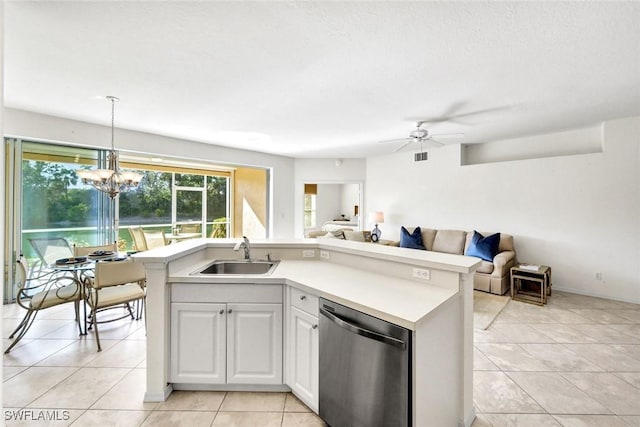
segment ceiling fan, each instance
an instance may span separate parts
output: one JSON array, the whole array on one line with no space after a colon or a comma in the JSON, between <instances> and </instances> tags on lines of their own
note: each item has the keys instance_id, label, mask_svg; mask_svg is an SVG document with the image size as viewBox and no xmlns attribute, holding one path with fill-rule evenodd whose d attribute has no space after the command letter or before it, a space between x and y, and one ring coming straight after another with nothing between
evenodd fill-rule
<instances>
[{"instance_id":1,"label":"ceiling fan","mask_svg":"<svg viewBox=\"0 0 640 427\"><path fill-rule=\"evenodd\" d=\"M416 129L411 131L408 137L399 139L380 141L380 143L385 143L402 142L402 144L395 148L392 152L397 152L413 142L418 142L422 151L423 144L431 145L433 147L441 147L446 144L433 138L435 137L442 138L460 138L464 136L464 133L437 134L431 134L428 130L423 128L422 125L427 121L418 121L416 124Z\"/></svg>"}]
</instances>

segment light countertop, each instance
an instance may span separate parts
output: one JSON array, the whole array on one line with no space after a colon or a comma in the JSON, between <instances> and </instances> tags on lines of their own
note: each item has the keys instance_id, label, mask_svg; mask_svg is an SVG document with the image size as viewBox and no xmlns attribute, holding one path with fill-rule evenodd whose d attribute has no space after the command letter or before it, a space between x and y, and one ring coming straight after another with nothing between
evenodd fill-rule
<instances>
[{"instance_id":1,"label":"light countertop","mask_svg":"<svg viewBox=\"0 0 640 427\"><path fill-rule=\"evenodd\" d=\"M203 285L220 283L283 283L339 303L414 331L418 322L439 307L458 294L458 290L374 273L362 269L319 260L282 260L271 275L197 276L189 275L195 270L207 264L211 260L174 273L169 278L169 282L178 283L199 283Z\"/></svg>"}]
</instances>

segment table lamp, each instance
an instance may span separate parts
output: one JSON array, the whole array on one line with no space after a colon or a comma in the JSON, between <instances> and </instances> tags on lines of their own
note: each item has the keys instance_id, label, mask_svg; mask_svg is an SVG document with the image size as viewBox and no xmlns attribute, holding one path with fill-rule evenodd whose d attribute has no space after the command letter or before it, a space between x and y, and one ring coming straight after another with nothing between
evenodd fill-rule
<instances>
[{"instance_id":1,"label":"table lamp","mask_svg":"<svg viewBox=\"0 0 640 427\"><path fill-rule=\"evenodd\" d=\"M371 232L371 238L372 242L379 242L381 235L381 230L378 228L378 224L384 223L384 213L380 211L370 213L369 221L375 223L375 226Z\"/></svg>"}]
</instances>

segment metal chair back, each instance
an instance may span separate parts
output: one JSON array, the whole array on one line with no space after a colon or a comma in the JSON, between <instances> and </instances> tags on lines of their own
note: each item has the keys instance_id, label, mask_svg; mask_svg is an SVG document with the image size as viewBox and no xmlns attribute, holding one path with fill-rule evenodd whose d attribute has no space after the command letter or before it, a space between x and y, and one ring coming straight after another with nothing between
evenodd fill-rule
<instances>
[{"instance_id":1,"label":"metal chair back","mask_svg":"<svg viewBox=\"0 0 640 427\"><path fill-rule=\"evenodd\" d=\"M45 265L49 265L54 263L58 259L72 257L73 255L73 251L68 241L62 237L47 237L43 238L32 238L28 240L41 261Z\"/></svg>"}]
</instances>

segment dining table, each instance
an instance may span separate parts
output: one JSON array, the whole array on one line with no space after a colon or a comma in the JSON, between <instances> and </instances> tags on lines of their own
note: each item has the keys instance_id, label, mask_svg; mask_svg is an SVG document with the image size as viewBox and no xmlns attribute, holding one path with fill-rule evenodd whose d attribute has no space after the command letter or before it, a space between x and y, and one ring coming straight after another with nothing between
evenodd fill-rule
<instances>
[{"instance_id":1,"label":"dining table","mask_svg":"<svg viewBox=\"0 0 640 427\"><path fill-rule=\"evenodd\" d=\"M77 285L83 304L84 329L81 331L81 335L87 335L87 314L86 299L88 295L89 280L94 277L95 268L96 262L112 262L126 259L129 254L106 251L98 251L98 253L90 254L87 256L64 258L56 260L56 262L49 265L50 269L57 273L56 280L65 281L71 280Z\"/></svg>"}]
</instances>

